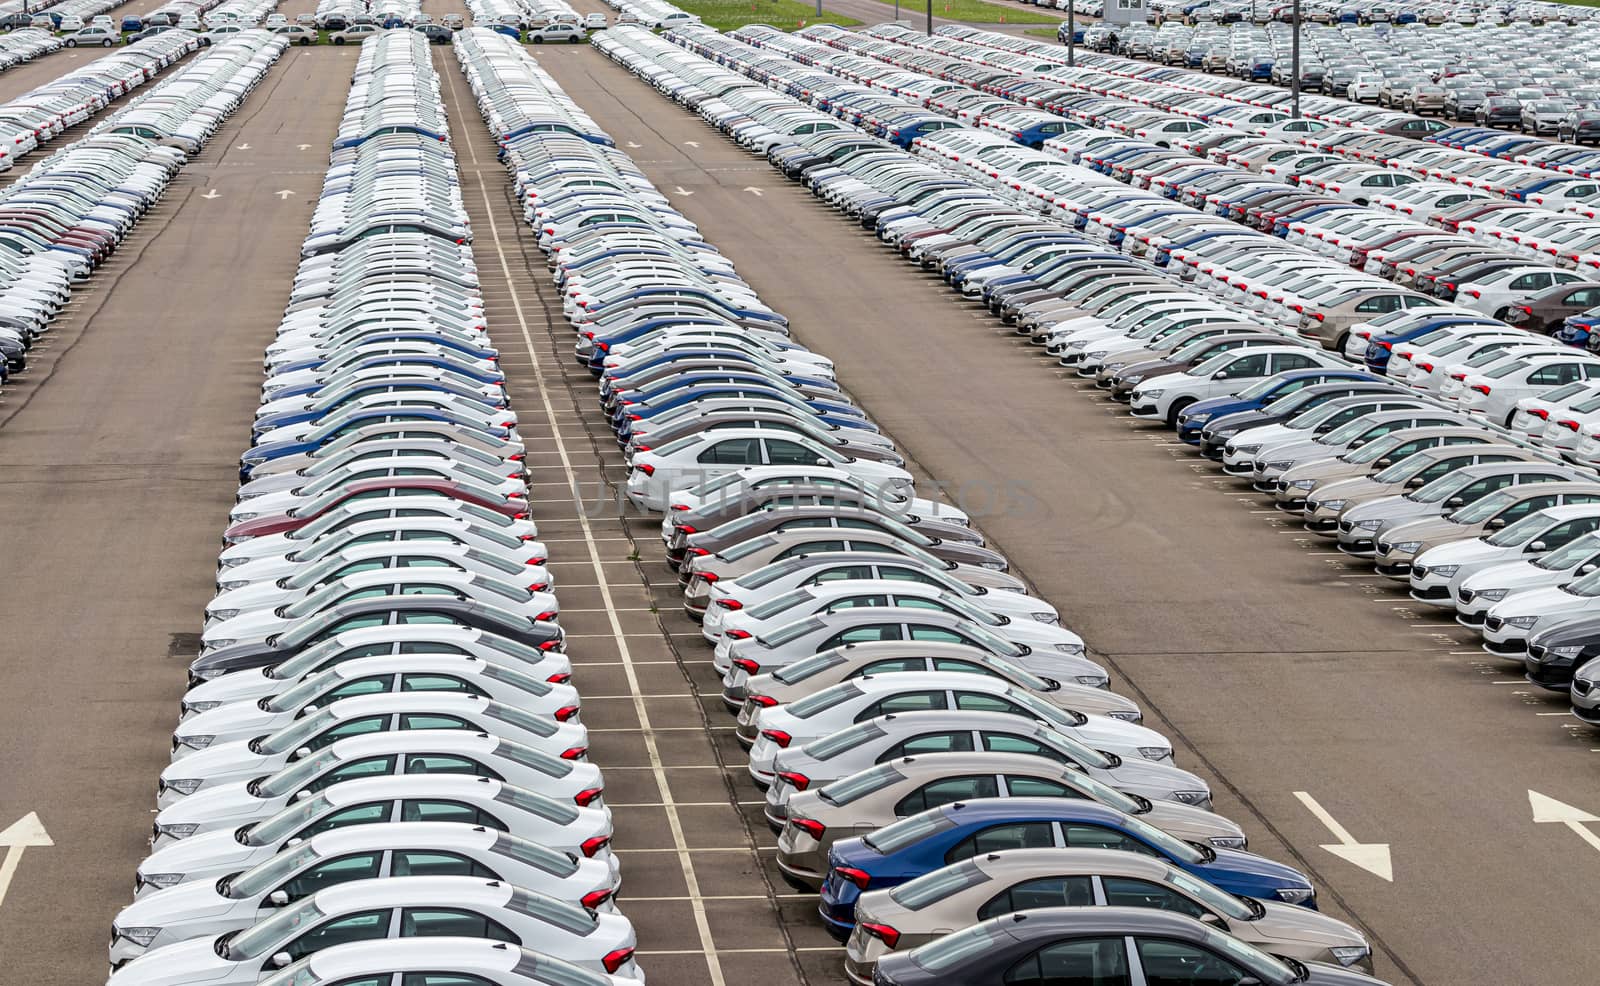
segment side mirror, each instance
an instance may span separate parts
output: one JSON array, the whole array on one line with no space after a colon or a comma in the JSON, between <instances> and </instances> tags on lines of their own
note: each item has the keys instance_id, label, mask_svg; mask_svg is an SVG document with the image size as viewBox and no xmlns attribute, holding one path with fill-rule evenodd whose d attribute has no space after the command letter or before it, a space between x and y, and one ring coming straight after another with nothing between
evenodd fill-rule
<instances>
[{"instance_id":1,"label":"side mirror","mask_svg":"<svg viewBox=\"0 0 1600 986\"><path fill-rule=\"evenodd\" d=\"M1201 915L1198 920L1202 923L1224 932L1229 931L1229 926L1221 916L1209 912Z\"/></svg>"},{"instance_id":2,"label":"side mirror","mask_svg":"<svg viewBox=\"0 0 1600 986\"><path fill-rule=\"evenodd\" d=\"M816 459L814 464L818 466L828 466L832 464L828 459L820 457Z\"/></svg>"},{"instance_id":3,"label":"side mirror","mask_svg":"<svg viewBox=\"0 0 1600 986\"><path fill-rule=\"evenodd\" d=\"M1596 571L1597 566L1593 564L1586 564L1579 567L1576 574L1580 575L1586 575Z\"/></svg>"},{"instance_id":4,"label":"side mirror","mask_svg":"<svg viewBox=\"0 0 1600 986\"><path fill-rule=\"evenodd\" d=\"M1542 540L1536 540L1527 546L1527 550L1530 552L1545 552L1548 548L1547 544Z\"/></svg>"},{"instance_id":5,"label":"side mirror","mask_svg":"<svg viewBox=\"0 0 1600 986\"><path fill-rule=\"evenodd\" d=\"M281 969L292 963L293 957L287 952L278 952L271 957L270 963L273 967Z\"/></svg>"},{"instance_id":6,"label":"side mirror","mask_svg":"<svg viewBox=\"0 0 1600 986\"><path fill-rule=\"evenodd\" d=\"M267 900L268 904L275 907L281 907L286 905L291 901L287 891L279 889L272 892L268 895Z\"/></svg>"},{"instance_id":7,"label":"side mirror","mask_svg":"<svg viewBox=\"0 0 1600 986\"><path fill-rule=\"evenodd\" d=\"M1224 369L1216 372L1212 378L1214 380L1224 380L1229 378L1228 370Z\"/></svg>"},{"instance_id":8,"label":"side mirror","mask_svg":"<svg viewBox=\"0 0 1600 986\"><path fill-rule=\"evenodd\" d=\"M1443 506L1447 509L1453 509L1465 505L1465 499L1461 497L1457 496L1448 499Z\"/></svg>"},{"instance_id":9,"label":"side mirror","mask_svg":"<svg viewBox=\"0 0 1600 986\"><path fill-rule=\"evenodd\" d=\"M302 746L294 751L293 758L297 760L310 755L314 751L308 746Z\"/></svg>"},{"instance_id":10,"label":"side mirror","mask_svg":"<svg viewBox=\"0 0 1600 986\"><path fill-rule=\"evenodd\" d=\"M295 793L293 796L293 801L298 802L310 797L312 793L308 788Z\"/></svg>"},{"instance_id":11,"label":"side mirror","mask_svg":"<svg viewBox=\"0 0 1600 986\"><path fill-rule=\"evenodd\" d=\"M1492 530L1500 530L1506 526L1506 521L1502 518L1494 518L1487 523L1487 529Z\"/></svg>"},{"instance_id":12,"label":"side mirror","mask_svg":"<svg viewBox=\"0 0 1600 986\"><path fill-rule=\"evenodd\" d=\"M1419 488L1426 485L1427 480L1421 476L1416 476L1407 481L1406 486L1408 488Z\"/></svg>"}]
</instances>

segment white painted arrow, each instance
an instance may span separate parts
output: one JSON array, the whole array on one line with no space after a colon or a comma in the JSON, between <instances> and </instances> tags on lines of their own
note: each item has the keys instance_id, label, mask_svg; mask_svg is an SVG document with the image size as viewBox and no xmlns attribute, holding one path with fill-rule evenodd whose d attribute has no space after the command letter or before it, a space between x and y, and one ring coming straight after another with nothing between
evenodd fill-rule
<instances>
[{"instance_id":1,"label":"white painted arrow","mask_svg":"<svg viewBox=\"0 0 1600 986\"><path fill-rule=\"evenodd\" d=\"M219 193L214 189L210 189L199 197L204 198L202 199L212 200L219 197Z\"/></svg>"},{"instance_id":2,"label":"white painted arrow","mask_svg":"<svg viewBox=\"0 0 1600 986\"><path fill-rule=\"evenodd\" d=\"M679 185L674 187L674 193L685 196L692 196L694 192L686 189Z\"/></svg>"},{"instance_id":3,"label":"white painted arrow","mask_svg":"<svg viewBox=\"0 0 1600 986\"><path fill-rule=\"evenodd\" d=\"M1339 841L1333 844L1322 844L1321 848L1389 882L1393 882L1392 862L1389 844L1360 843L1341 825L1307 792L1297 791L1293 794Z\"/></svg>"},{"instance_id":4,"label":"white painted arrow","mask_svg":"<svg viewBox=\"0 0 1600 986\"><path fill-rule=\"evenodd\" d=\"M700 146L699 142L695 141L684 141L683 143L687 146L697 148L701 147Z\"/></svg>"},{"instance_id":5,"label":"white painted arrow","mask_svg":"<svg viewBox=\"0 0 1600 986\"><path fill-rule=\"evenodd\" d=\"M290 190L281 190L275 193L282 201L293 195L295 193Z\"/></svg>"},{"instance_id":6,"label":"white painted arrow","mask_svg":"<svg viewBox=\"0 0 1600 986\"><path fill-rule=\"evenodd\" d=\"M302 151L310 148L313 145L307 144L301 144L296 147Z\"/></svg>"},{"instance_id":7,"label":"white painted arrow","mask_svg":"<svg viewBox=\"0 0 1600 986\"><path fill-rule=\"evenodd\" d=\"M6 847L5 857L0 862L0 905L3 903L10 884L19 866L24 850L31 846L52 846L53 842L39 820L36 813L30 812L0 833L0 846Z\"/></svg>"},{"instance_id":8,"label":"white painted arrow","mask_svg":"<svg viewBox=\"0 0 1600 986\"><path fill-rule=\"evenodd\" d=\"M746 187L742 190L755 195L758 197L762 197L764 193L762 189L755 187Z\"/></svg>"},{"instance_id":9,"label":"white painted arrow","mask_svg":"<svg viewBox=\"0 0 1600 986\"><path fill-rule=\"evenodd\" d=\"M1563 823L1593 848L1600 851L1600 836L1586 827L1587 823L1600 822L1600 817L1530 789L1528 793L1534 823Z\"/></svg>"},{"instance_id":10,"label":"white painted arrow","mask_svg":"<svg viewBox=\"0 0 1600 986\"><path fill-rule=\"evenodd\" d=\"M632 148L640 148L644 145L631 141L627 141L627 147Z\"/></svg>"},{"instance_id":11,"label":"white painted arrow","mask_svg":"<svg viewBox=\"0 0 1600 986\"><path fill-rule=\"evenodd\" d=\"M251 145L248 143L242 143L237 145L237 149L242 150L247 150L251 148Z\"/></svg>"}]
</instances>

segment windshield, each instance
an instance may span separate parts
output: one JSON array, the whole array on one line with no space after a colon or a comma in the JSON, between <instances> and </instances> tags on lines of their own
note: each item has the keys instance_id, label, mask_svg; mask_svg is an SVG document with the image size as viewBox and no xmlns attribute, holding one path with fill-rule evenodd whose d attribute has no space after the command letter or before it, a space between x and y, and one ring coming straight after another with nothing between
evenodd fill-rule
<instances>
[{"instance_id":1,"label":"windshield","mask_svg":"<svg viewBox=\"0 0 1600 986\"><path fill-rule=\"evenodd\" d=\"M883 855L890 855L942 831L955 827L955 823L946 817L942 808L934 808L887 825L863 837L864 845Z\"/></svg>"},{"instance_id":2,"label":"windshield","mask_svg":"<svg viewBox=\"0 0 1600 986\"><path fill-rule=\"evenodd\" d=\"M717 552L717 557L727 561L735 561L757 553L772 546L777 543L773 537L763 536L750 539L723 549Z\"/></svg>"},{"instance_id":3,"label":"windshield","mask_svg":"<svg viewBox=\"0 0 1600 986\"><path fill-rule=\"evenodd\" d=\"M844 663L846 659L835 650L828 650L801 660L772 672L773 679L785 685L797 683L817 674Z\"/></svg>"},{"instance_id":4,"label":"windshield","mask_svg":"<svg viewBox=\"0 0 1600 986\"><path fill-rule=\"evenodd\" d=\"M1371 440L1368 444L1357 448L1347 453L1342 457L1345 462L1353 464L1360 464L1376 461L1402 444L1404 440L1398 433L1390 433Z\"/></svg>"},{"instance_id":5,"label":"windshield","mask_svg":"<svg viewBox=\"0 0 1600 986\"><path fill-rule=\"evenodd\" d=\"M1404 482L1437 462L1445 460L1437 460L1430 455L1414 455L1394 464L1380 472L1374 477L1375 481L1381 483L1399 483Z\"/></svg>"},{"instance_id":6,"label":"windshield","mask_svg":"<svg viewBox=\"0 0 1600 986\"><path fill-rule=\"evenodd\" d=\"M1277 388L1282 382L1272 377L1268 377L1239 392L1237 397L1246 400L1253 400L1269 393ZM1198 375L1200 369L1196 368L1193 372Z\"/></svg>"},{"instance_id":7,"label":"windshield","mask_svg":"<svg viewBox=\"0 0 1600 986\"><path fill-rule=\"evenodd\" d=\"M1047 727L1040 727L1033 735L1066 754L1082 766L1100 769L1110 769L1114 764L1105 755L1058 731Z\"/></svg>"},{"instance_id":8,"label":"windshield","mask_svg":"<svg viewBox=\"0 0 1600 986\"><path fill-rule=\"evenodd\" d=\"M1300 976L1282 961L1232 936L1207 929L1203 933L1204 940L1208 946L1218 953L1231 957L1242 965L1255 971L1264 971L1271 975L1275 982L1288 984L1299 981Z\"/></svg>"},{"instance_id":9,"label":"windshield","mask_svg":"<svg viewBox=\"0 0 1600 986\"><path fill-rule=\"evenodd\" d=\"M1364 417L1359 415L1346 422L1332 429L1326 434L1316 439L1318 443L1328 445L1339 445L1347 443L1356 438L1372 427L1372 422ZM1352 408L1341 408L1340 411L1348 411Z\"/></svg>"},{"instance_id":10,"label":"windshield","mask_svg":"<svg viewBox=\"0 0 1600 986\"><path fill-rule=\"evenodd\" d=\"M249 844L255 846L269 845L289 837L330 809L333 805L323 796L319 794L286 807L271 817L249 828Z\"/></svg>"},{"instance_id":11,"label":"windshield","mask_svg":"<svg viewBox=\"0 0 1600 986\"><path fill-rule=\"evenodd\" d=\"M1531 564L1542 569L1552 571L1562 571L1579 567L1600 552L1600 535L1589 534L1578 538L1561 548L1533 560Z\"/></svg>"},{"instance_id":12,"label":"windshield","mask_svg":"<svg viewBox=\"0 0 1600 986\"><path fill-rule=\"evenodd\" d=\"M1444 501L1465 487L1477 481L1478 477L1468 470L1461 470L1449 474L1405 495L1406 500L1421 503L1434 503Z\"/></svg>"},{"instance_id":13,"label":"windshield","mask_svg":"<svg viewBox=\"0 0 1600 986\"><path fill-rule=\"evenodd\" d=\"M1234 920L1254 920L1256 916L1255 909L1236 897L1203 880L1198 879L1179 869L1169 868L1166 879L1169 884L1203 903L1217 913Z\"/></svg>"},{"instance_id":14,"label":"windshield","mask_svg":"<svg viewBox=\"0 0 1600 986\"><path fill-rule=\"evenodd\" d=\"M1483 522L1521 499L1521 494L1513 490L1505 490L1493 493L1467 505L1461 507L1448 515L1449 520L1462 524L1473 524Z\"/></svg>"},{"instance_id":15,"label":"windshield","mask_svg":"<svg viewBox=\"0 0 1600 986\"><path fill-rule=\"evenodd\" d=\"M1205 862L1208 856L1190 844L1179 839L1137 817L1130 817L1122 820L1123 826L1146 842L1157 847L1177 862L1194 865Z\"/></svg>"},{"instance_id":16,"label":"windshield","mask_svg":"<svg viewBox=\"0 0 1600 986\"><path fill-rule=\"evenodd\" d=\"M1337 401L1331 401L1299 413L1284 423L1286 427L1298 430L1311 429L1340 413L1344 409ZM1289 399L1285 398L1280 404Z\"/></svg>"},{"instance_id":17,"label":"windshield","mask_svg":"<svg viewBox=\"0 0 1600 986\"><path fill-rule=\"evenodd\" d=\"M1551 519L1542 511L1523 518L1487 538L1485 543L1497 547L1515 547L1530 541L1551 525Z\"/></svg>"},{"instance_id":18,"label":"windshield","mask_svg":"<svg viewBox=\"0 0 1600 986\"><path fill-rule=\"evenodd\" d=\"M314 898L310 898L283 910L245 930L230 937L225 945L225 957L233 961L253 959L269 953L288 937L313 927L324 914L317 906Z\"/></svg>"},{"instance_id":19,"label":"windshield","mask_svg":"<svg viewBox=\"0 0 1600 986\"><path fill-rule=\"evenodd\" d=\"M267 711L280 712L296 710L302 708L323 691L335 683L338 677L338 672L332 669L327 669L302 680L288 689L269 699L265 707Z\"/></svg>"},{"instance_id":20,"label":"windshield","mask_svg":"<svg viewBox=\"0 0 1600 986\"><path fill-rule=\"evenodd\" d=\"M819 790L818 795L821 800L836 807L850 804L865 796L890 786L905 778L893 764L883 764L845 777L826 785Z\"/></svg>"},{"instance_id":21,"label":"windshield","mask_svg":"<svg viewBox=\"0 0 1600 986\"><path fill-rule=\"evenodd\" d=\"M286 754L304 745L320 732L334 723L337 719L330 708L324 708L310 715L298 719L262 740L259 747L261 753L272 755Z\"/></svg>"},{"instance_id":22,"label":"windshield","mask_svg":"<svg viewBox=\"0 0 1600 986\"><path fill-rule=\"evenodd\" d=\"M989 878L971 859L960 863L932 871L891 890L889 894L891 900L909 910L916 911L974 886L988 882Z\"/></svg>"},{"instance_id":23,"label":"windshield","mask_svg":"<svg viewBox=\"0 0 1600 986\"><path fill-rule=\"evenodd\" d=\"M799 588L778 596L747 611L750 618L759 621L765 621L798 605L812 600L816 595L808 588Z\"/></svg>"},{"instance_id":24,"label":"windshield","mask_svg":"<svg viewBox=\"0 0 1600 986\"><path fill-rule=\"evenodd\" d=\"M286 850L229 880L227 886L227 896L233 899L249 898L266 894L294 874L320 858L311 844L307 843Z\"/></svg>"},{"instance_id":25,"label":"windshield","mask_svg":"<svg viewBox=\"0 0 1600 986\"><path fill-rule=\"evenodd\" d=\"M304 787L326 770L340 762L342 758L335 754L331 746L318 753L286 766L259 782L254 793L261 797L270 799L288 797Z\"/></svg>"}]
</instances>

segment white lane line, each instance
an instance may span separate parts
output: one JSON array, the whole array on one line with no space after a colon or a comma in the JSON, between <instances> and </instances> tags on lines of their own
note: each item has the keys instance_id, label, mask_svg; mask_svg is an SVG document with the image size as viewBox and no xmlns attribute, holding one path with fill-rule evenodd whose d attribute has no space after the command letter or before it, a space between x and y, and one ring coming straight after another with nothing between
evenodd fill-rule
<instances>
[{"instance_id":1,"label":"white lane line","mask_svg":"<svg viewBox=\"0 0 1600 986\"><path fill-rule=\"evenodd\" d=\"M697 932L707 963L710 986L727 986L711 932L707 912L701 897L697 875L662 760L627 639L616 612L595 536L587 516L580 513L578 519L603 603L606 608L628 686L634 697L635 709L651 770L666 808L667 820L689 896ZM486 182L480 177L479 188L490 230L491 241L508 288L515 317L532 364L542 410L547 414L564 473L576 480L564 435L556 423L554 408L541 363L498 230L493 203L488 195ZM473 118L463 113L453 70L445 73L458 121L468 127ZM479 165L474 141L465 141L472 165Z\"/></svg>"}]
</instances>

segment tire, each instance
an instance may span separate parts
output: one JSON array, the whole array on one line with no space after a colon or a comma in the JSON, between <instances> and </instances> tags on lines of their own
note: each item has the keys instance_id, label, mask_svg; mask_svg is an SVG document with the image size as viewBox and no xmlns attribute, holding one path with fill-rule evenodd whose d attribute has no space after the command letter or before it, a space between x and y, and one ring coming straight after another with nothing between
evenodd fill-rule
<instances>
[{"instance_id":1,"label":"tire","mask_svg":"<svg viewBox=\"0 0 1600 986\"><path fill-rule=\"evenodd\" d=\"M532 38L532 44L540 45L544 43L543 36L539 37Z\"/></svg>"},{"instance_id":2,"label":"tire","mask_svg":"<svg viewBox=\"0 0 1600 986\"><path fill-rule=\"evenodd\" d=\"M301 46L309 46L311 43L311 39L303 37L298 40L298 44Z\"/></svg>"},{"instance_id":3,"label":"tire","mask_svg":"<svg viewBox=\"0 0 1600 986\"><path fill-rule=\"evenodd\" d=\"M70 39L65 42L65 47L72 48L76 48L77 44L76 40Z\"/></svg>"},{"instance_id":4,"label":"tire","mask_svg":"<svg viewBox=\"0 0 1600 986\"><path fill-rule=\"evenodd\" d=\"M1166 419L1166 422L1169 427L1175 427L1179 416L1186 408L1192 404L1198 402L1196 398L1188 397L1177 399L1169 409Z\"/></svg>"},{"instance_id":5,"label":"tire","mask_svg":"<svg viewBox=\"0 0 1600 986\"><path fill-rule=\"evenodd\" d=\"M573 36L568 39L568 44L576 44L580 43L580 38Z\"/></svg>"},{"instance_id":6,"label":"tire","mask_svg":"<svg viewBox=\"0 0 1600 986\"><path fill-rule=\"evenodd\" d=\"M108 38L102 42L102 47L109 48L113 46L113 41Z\"/></svg>"},{"instance_id":7,"label":"tire","mask_svg":"<svg viewBox=\"0 0 1600 986\"><path fill-rule=\"evenodd\" d=\"M345 43L345 39L342 37L336 37L333 39L333 43L338 46L343 46Z\"/></svg>"},{"instance_id":8,"label":"tire","mask_svg":"<svg viewBox=\"0 0 1600 986\"><path fill-rule=\"evenodd\" d=\"M1331 351L1342 354L1344 352L1349 340L1350 332L1342 332L1335 341L1335 344Z\"/></svg>"},{"instance_id":9,"label":"tire","mask_svg":"<svg viewBox=\"0 0 1600 986\"><path fill-rule=\"evenodd\" d=\"M1505 322L1510 309L1507 307L1503 307L1496 312L1493 317L1500 321Z\"/></svg>"}]
</instances>

